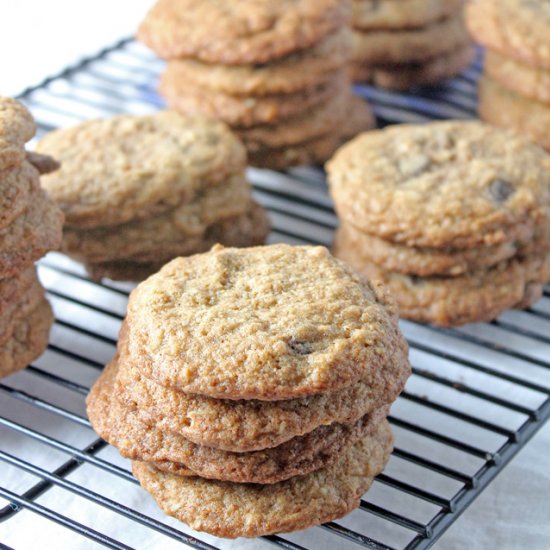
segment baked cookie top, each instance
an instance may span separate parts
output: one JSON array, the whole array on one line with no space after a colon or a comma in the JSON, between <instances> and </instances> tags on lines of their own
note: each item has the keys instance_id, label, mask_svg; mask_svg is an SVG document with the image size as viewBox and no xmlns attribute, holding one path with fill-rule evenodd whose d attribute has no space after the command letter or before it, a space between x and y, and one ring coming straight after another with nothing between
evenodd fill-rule
<instances>
[{"instance_id":1,"label":"baked cookie top","mask_svg":"<svg viewBox=\"0 0 550 550\"><path fill-rule=\"evenodd\" d=\"M485 46L506 56L514 58L532 66L550 69L550 5L547 1L527 0L474 0L467 3L466 10L466 17L468 28L476 40Z\"/></svg>"},{"instance_id":2,"label":"baked cookie top","mask_svg":"<svg viewBox=\"0 0 550 550\"><path fill-rule=\"evenodd\" d=\"M34 166L24 160L21 165L0 171L0 229L4 229L26 210L29 204L31 194L38 191L40 184L39 173Z\"/></svg>"},{"instance_id":3,"label":"baked cookie top","mask_svg":"<svg viewBox=\"0 0 550 550\"><path fill-rule=\"evenodd\" d=\"M223 0L158 0L138 29L138 38L165 59L194 58L205 62L227 65L254 64L265 63L313 45L343 25L351 16L351 4L349 0L280 0L276 2L269 0L240 0L236 3Z\"/></svg>"},{"instance_id":4,"label":"baked cookie top","mask_svg":"<svg viewBox=\"0 0 550 550\"><path fill-rule=\"evenodd\" d=\"M185 391L219 398L277 400L316 394L345 387L378 371L397 347L402 347L404 342L396 323L396 312L384 291L333 257L322 247L293 247L286 244L244 249L233 249L216 246L208 253L174 260L131 292L128 312L130 357L146 375L164 385Z\"/></svg>"},{"instance_id":5,"label":"baked cookie top","mask_svg":"<svg viewBox=\"0 0 550 550\"><path fill-rule=\"evenodd\" d=\"M188 117L172 111L162 111L156 114L136 117L124 115L111 118L87 121L71 128L54 131L43 138L36 147L39 152L51 154L61 162L62 168L56 172L42 177L42 184L54 197L65 213L68 225L86 227L120 224L133 219L141 219L161 213L190 200L206 187L218 184L231 175L241 172L246 165L246 154L242 145L223 123L202 117Z\"/></svg>"},{"instance_id":6,"label":"baked cookie top","mask_svg":"<svg viewBox=\"0 0 550 550\"><path fill-rule=\"evenodd\" d=\"M453 121L416 125L401 125L367 133L344 145L327 164L331 192L340 217L363 231L397 242L416 246L465 248L503 243L515 238L517 224L528 223L535 225L542 214L547 216L550 203L550 156L523 137L476 122L459 122Z\"/></svg>"},{"instance_id":7,"label":"baked cookie top","mask_svg":"<svg viewBox=\"0 0 550 550\"><path fill-rule=\"evenodd\" d=\"M25 159L25 152L24 147L26 142L30 140L34 135L36 130L34 119L26 107L14 99L0 96L0 171L18 165Z\"/></svg>"}]
</instances>

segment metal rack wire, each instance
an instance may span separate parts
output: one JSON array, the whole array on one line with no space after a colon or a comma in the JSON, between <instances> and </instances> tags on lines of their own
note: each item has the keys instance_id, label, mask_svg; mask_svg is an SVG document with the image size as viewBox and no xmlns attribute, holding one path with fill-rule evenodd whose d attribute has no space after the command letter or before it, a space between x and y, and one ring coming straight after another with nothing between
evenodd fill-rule
<instances>
[{"instance_id":1,"label":"metal rack wire","mask_svg":"<svg viewBox=\"0 0 550 550\"><path fill-rule=\"evenodd\" d=\"M387 468L361 502L360 509L341 520L296 534L266 537L257 541L239 542L239 547L317 548L320 544L347 547L424 549L433 544L550 417L550 293L547 289L543 298L527 312L508 311L494 323L469 326L459 330L442 330L404 321L401 326L409 342L414 375L392 410L391 418L397 445ZM39 263L39 272L57 316L48 351L28 369L0 382L0 539L4 528L40 530L40 540L74 548L88 540L113 549L155 547L169 548L173 541L202 549L235 547L228 542L194 532L159 512L131 475L126 462L92 432L84 411L84 396L114 350L119 325L124 315L129 285L109 282L98 284L87 279L80 265L53 253ZM146 113L163 105L153 89L162 63L129 38L24 92L20 98L30 107L38 122L39 134L86 118L123 112ZM249 170L257 199L269 209L273 225L270 242L317 243L329 245L336 222L321 169L301 168L282 173ZM479 69L478 63L460 77L435 90L403 95L359 86L356 91L371 101L381 123L473 117L476 103L475 84Z\"/></svg>"}]
</instances>

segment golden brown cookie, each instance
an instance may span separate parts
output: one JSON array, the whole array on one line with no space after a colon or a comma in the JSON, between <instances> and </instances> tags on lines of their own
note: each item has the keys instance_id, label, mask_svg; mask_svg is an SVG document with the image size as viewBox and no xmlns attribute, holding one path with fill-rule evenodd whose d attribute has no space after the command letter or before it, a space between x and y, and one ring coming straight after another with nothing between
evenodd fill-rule
<instances>
[{"instance_id":1,"label":"golden brown cookie","mask_svg":"<svg viewBox=\"0 0 550 550\"><path fill-rule=\"evenodd\" d=\"M371 434L388 414L386 407L362 418L354 424L334 424L319 427L304 436L294 438L277 447L248 453L235 453L198 445L174 432L159 430L140 421L136 406L122 400L119 387L114 384L118 366L116 357L106 368L102 375L93 386L87 399L87 412L94 429L100 436L118 449L122 456L136 460L176 464L170 467L161 463L161 470L185 468L205 478L238 482L271 484L299 475L304 475L333 463L361 438Z\"/></svg>"},{"instance_id":2,"label":"golden brown cookie","mask_svg":"<svg viewBox=\"0 0 550 550\"><path fill-rule=\"evenodd\" d=\"M25 155L24 147L26 142L30 140L34 135L36 130L34 119L26 107L14 99L0 96L0 171L19 165L23 162Z\"/></svg>"},{"instance_id":3,"label":"golden brown cookie","mask_svg":"<svg viewBox=\"0 0 550 550\"><path fill-rule=\"evenodd\" d=\"M232 175L241 173L246 163L246 154L242 145L223 123L201 117L187 117L172 111L162 111L152 115L138 116L121 115L107 119L86 121L72 128L57 130L44 137L37 146L38 152L51 154L61 162L62 166L57 172L42 177L42 184L52 195L66 214L67 225L85 228L118 224L159 214L192 200L199 191L224 181Z\"/></svg>"},{"instance_id":4,"label":"golden brown cookie","mask_svg":"<svg viewBox=\"0 0 550 550\"><path fill-rule=\"evenodd\" d=\"M211 0L207 2L200 0L158 0L138 29L138 38L153 50L161 57L168 59L193 58L209 63L229 65L263 64L314 45L349 21L351 17L351 2L347 0L279 0L275 2L268 0L241 0L229 3L224 0Z\"/></svg>"},{"instance_id":5,"label":"golden brown cookie","mask_svg":"<svg viewBox=\"0 0 550 550\"><path fill-rule=\"evenodd\" d=\"M350 86L346 69L342 69L337 71L318 84L309 88L286 94L277 94L258 96L235 96L200 86L185 79L176 79L169 70L162 75L159 87L159 91L167 101L169 107L190 115L201 114L217 118L233 126L244 127L266 124L274 124L299 115L303 112L325 103L344 88Z\"/></svg>"},{"instance_id":6,"label":"golden brown cookie","mask_svg":"<svg viewBox=\"0 0 550 550\"><path fill-rule=\"evenodd\" d=\"M469 31L479 43L499 53L504 56L513 58L535 67L550 69L550 5L547 1L527 0L470 0L466 6L466 18Z\"/></svg>"},{"instance_id":7,"label":"golden brown cookie","mask_svg":"<svg viewBox=\"0 0 550 550\"><path fill-rule=\"evenodd\" d=\"M353 10L352 23L354 28L366 30L375 30L384 29L391 30L423 27L434 22L445 18L461 9L464 0L409 0L405 1L381 0L353 0L352 6Z\"/></svg>"},{"instance_id":8,"label":"golden brown cookie","mask_svg":"<svg viewBox=\"0 0 550 550\"><path fill-rule=\"evenodd\" d=\"M258 536L278 532L285 532L307 528L345 515L358 505L361 497L370 486L374 477L384 468L392 449L393 438L388 424L385 420L375 434L361 440L350 449L333 465L304 476L299 476L273 485L242 484L204 479L199 477L184 477L162 472L146 463L133 462L133 472L144 489L150 492L163 511L188 524L194 529L229 538Z\"/></svg>"},{"instance_id":9,"label":"golden brown cookie","mask_svg":"<svg viewBox=\"0 0 550 550\"><path fill-rule=\"evenodd\" d=\"M541 149L520 136L476 122L451 121L417 125L399 125L361 135L341 148L327 165L330 188L339 217L363 231L407 246L467 248L496 245L515 240L521 225L536 226L543 217L548 219L550 204L550 157Z\"/></svg>"},{"instance_id":10,"label":"golden brown cookie","mask_svg":"<svg viewBox=\"0 0 550 550\"><path fill-rule=\"evenodd\" d=\"M50 306L47 300L43 300L27 317L21 320L14 330L10 339L0 346L0 378L8 375L27 366L32 361L43 353L47 346L49 333L53 320L53 314Z\"/></svg>"},{"instance_id":11,"label":"golden brown cookie","mask_svg":"<svg viewBox=\"0 0 550 550\"><path fill-rule=\"evenodd\" d=\"M351 32L347 27L343 27L311 48L292 54L264 65L247 65L235 66L206 64L193 59L179 59L168 61L164 78L168 80L191 82L200 87L230 95L245 97L252 95L257 96L292 93L309 89L323 82L335 71L346 65L352 54L352 39Z\"/></svg>"},{"instance_id":12,"label":"golden brown cookie","mask_svg":"<svg viewBox=\"0 0 550 550\"><path fill-rule=\"evenodd\" d=\"M28 208L8 226L0 230L0 278L11 277L26 268L49 251L59 248L62 236L63 214L52 199L43 190L39 189L30 195Z\"/></svg>"},{"instance_id":13,"label":"golden brown cookie","mask_svg":"<svg viewBox=\"0 0 550 550\"><path fill-rule=\"evenodd\" d=\"M550 105L529 99L504 88L488 77L482 77L479 82L479 98L478 111L481 119L493 125L523 134L532 141L550 151Z\"/></svg>"},{"instance_id":14,"label":"golden brown cookie","mask_svg":"<svg viewBox=\"0 0 550 550\"><path fill-rule=\"evenodd\" d=\"M353 31L353 60L361 64L376 65L391 63L407 63L422 62L458 49L462 49L472 41L466 30L461 12L453 16L421 28L404 30L386 30L362 32L358 31Z\"/></svg>"},{"instance_id":15,"label":"golden brown cookie","mask_svg":"<svg viewBox=\"0 0 550 550\"><path fill-rule=\"evenodd\" d=\"M392 303L382 288L371 284L342 262L334 259L324 247L293 247L286 244L242 249L215 247L208 253L174 260L132 292L128 304L129 356L144 375L166 386L218 398L276 400L296 398L340 389L361 380L368 383L380 377L390 355L407 347L397 325Z\"/></svg>"}]
</instances>

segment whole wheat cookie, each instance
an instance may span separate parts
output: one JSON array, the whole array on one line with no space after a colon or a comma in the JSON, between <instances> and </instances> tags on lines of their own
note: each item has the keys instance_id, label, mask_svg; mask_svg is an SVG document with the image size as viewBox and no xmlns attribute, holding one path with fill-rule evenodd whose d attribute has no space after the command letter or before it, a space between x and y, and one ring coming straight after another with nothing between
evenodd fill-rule
<instances>
[{"instance_id":1,"label":"whole wheat cookie","mask_svg":"<svg viewBox=\"0 0 550 550\"><path fill-rule=\"evenodd\" d=\"M231 176L242 172L246 164L246 154L242 145L223 123L202 117L189 117L170 111L162 111L156 114L136 117L127 115L84 122L72 128L57 130L45 136L38 144L37 151L51 154L62 163L61 170L41 178L43 186L50 192L65 213L67 225L85 228L119 224L135 219L141 219L162 213L194 198L199 190L218 184Z\"/></svg>"},{"instance_id":2,"label":"whole wheat cookie","mask_svg":"<svg viewBox=\"0 0 550 550\"><path fill-rule=\"evenodd\" d=\"M189 392L221 398L274 400L287 399L338 390L360 380L368 381L380 376L379 369L387 365L387 357L405 345L397 324L392 302L380 287L371 284L342 262L334 259L324 247L273 246L229 250L217 245L209 253L174 260L132 292L128 304L129 355L144 374L162 384Z\"/></svg>"},{"instance_id":3,"label":"whole wheat cookie","mask_svg":"<svg viewBox=\"0 0 550 550\"><path fill-rule=\"evenodd\" d=\"M371 65L376 65L388 63L405 63L422 62L453 51L469 44L471 40L465 27L462 13L420 28L395 31L391 30L385 30L362 32L357 30L353 32L354 51L353 56L354 61Z\"/></svg>"},{"instance_id":4,"label":"whole wheat cookie","mask_svg":"<svg viewBox=\"0 0 550 550\"><path fill-rule=\"evenodd\" d=\"M10 339L0 347L0 378L8 375L27 366L32 361L43 353L47 346L50 328L53 323L53 314L50 306L47 300L42 300L38 306L25 318L20 321L14 329L13 333Z\"/></svg>"},{"instance_id":5,"label":"whole wheat cookie","mask_svg":"<svg viewBox=\"0 0 550 550\"><path fill-rule=\"evenodd\" d=\"M30 196L38 191L40 184L38 171L29 163L23 161L21 165L0 172L0 231L8 226L27 209L30 200Z\"/></svg>"},{"instance_id":6,"label":"whole wheat cookie","mask_svg":"<svg viewBox=\"0 0 550 550\"><path fill-rule=\"evenodd\" d=\"M230 3L223 0L211 0L207 2L200 0L158 0L138 29L137 37L161 57L168 59L193 58L209 63L229 65L263 64L312 46L347 23L351 17L351 2L347 0L281 0L274 2L267 0L242 0Z\"/></svg>"},{"instance_id":7,"label":"whole wheat cookie","mask_svg":"<svg viewBox=\"0 0 550 550\"><path fill-rule=\"evenodd\" d=\"M26 210L8 226L0 230L0 277L11 277L28 266L48 252L59 248L62 237L63 215L55 202L40 188L29 197L29 203Z\"/></svg>"},{"instance_id":8,"label":"whole wheat cookie","mask_svg":"<svg viewBox=\"0 0 550 550\"><path fill-rule=\"evenodd\" d=\"M330 187L339 216L362 231L408 246L468 248L499 244L515 240L521 225L533 226L548 215L550 191L549 156L541 149L520 136L476 122L451 121L417 125L398 125L382 130L369 132L344 145L327 164Z\"/></svg>"},{"instance_id":9,"label":"whole wheat cookie","mask_svg":"<svg viewBox=\"0 0 550 550\"><path fill-rule=\"evenodd\" d=\"M458 326L467 323L492 320L507 309L517 307L526 307L539 297L542 290L541 284L550 281L550 256L508 260L490 268L467 273L458 277L435 277L423 278L388 271L364 258L358 258L354 251L341 247L336 243L334 251L337 256L348 262L361 272L374 279L384 282L396 300L402 317L444 326Z\"/></svg>"},{"instance_id":10,"label":"whole wheat cookie","mask_svg":"<svg viewBox=\"0 0 550 550\"><path fill-rule=\"evenodd\" d=\"M242 65L238 66L214 65L191 59L176 59L168 62L163 78L167 80L191 82L200 87L230 95L243 97L293 93L304 90L308 90L324 82L335 71L346 65L351 57L352 47L352 37L350 29L345 27L328 36L311 48L292 54L264 65Z\"/></svg>"},{"instance_id":11,"label":"whole wheat cookie","mask_svg":"<svg viewBox=\"0 0 550 550\"><path fill-rule=\"evenodd\" d=\"M550 134L548 130L550 126L550 105L525 98L518 94L508 90L487 77L482 77L479 82L478 94L479 94L478 112L481 119L493 125L523 134L536 143L550 151Z\"/></svg>"},{"instance_id":12,"label":"whole wheat cookie","mask_svg":"<svg viewBox=\"0 0 550 550\"><path fill-rule=\"evenodd\" d=\"M365 30L378 30L383 29L392 30L424 27L429 24L445 18L462 8L463 0L409 0L405 1L367 0L353 0L352 7L352 22L354 28Z\"/></svg>"},{"instance_id":13,"label":"whole wheat cookie","mask_svg":"<svg viewBox=\"0 0 550 550\"><path fill-rule=\"evenodd\" d=\"M38 278L35 266L34 265L9 278L0 278L0 311L3 311L13 303L22 299L26 291L34 284L38 282Z\"/></svg>"},{"instance_id":14,"label":"whole wheat cookie","mask_svg":"<svg viewBox=\"0 0 550 550\"><path fill-rule=\"evenodd\" d=\"M162 470L179 471L183 468L205 478L239 482L269 484L279 482L297 475L304 475L333 463L348 449L361 438L373 432L388 413L387 407L364 417L354 424L334 424L322 426L303 436L294 438L278 447L246 453L235 453L198 445L174 432L160 430L141 421L137 413L137 406L121 401L115 379L118 366L116 357L106 368L102 375L94 385L87 399L87 409L93 428L99 435L118 449L122 456L147 462L159 462Z\"/></svg>"},{"instance_id":15,"label":"whole wheat cookie","mask_svg":"<svg viewBox=\"0 0 550 550\"><path fill-rule=\"evenodd\" d=\"M171 72L165 72L161 77L159 90L171 108L189 114L199 113L217 118L233 126L246 127L264 124L273 124L293 117L326 102L349 84L349 78L345 69L341 69L330 76L323 82L304 90L300 90L292 93L242 97L231 95L205 87L201 87L194 83L186 80L176 80L171 77Z\"/></svg>"},{"instance_id":16,"label":"whole wheat cookie","mask_svg":"<svg viewBox=\"0 0 550 550\"><path fill-rule=\"evenodd\" d=\"M20 165L25 158L25 143L31 139L34 135L36 130L34 119L26 107L14 99L0 96L0 171L16 166Z\"/></svg>"},{"instance_id":17,"label":"whole wheat cookie","mask_svg":"<svg viewBox=\"0 0 550 550\"><path fill-rule=\"evenodd\" d=\"M304 476L300 476L272 485L243 484L203 479L199 477L184 477L162 472L146 463L134 462L132 468L142 487L150 493L164 512L186 523L194 529L229 538L258 536L278 532L287 532L306 528L343 516L358 506L361 497L370 486L374 477L383 470L392 450L393 438L388 424L385 420L372 436L362 439L344 454L335 464Z\"/></svg>"},{"instance_id":18,"label":"whole wheat cookie","mask_svg":"<svg viewBox=\"0 0 550 550\"><path fill-rule=\"evenodd\" d=\"M472 0L466 3L466 19L468 28L476 41L490 49L495 51L506 57L511 57L534 67L550 69L550 6L547 1L525 0Z\"/></svg>"}]
</instances>

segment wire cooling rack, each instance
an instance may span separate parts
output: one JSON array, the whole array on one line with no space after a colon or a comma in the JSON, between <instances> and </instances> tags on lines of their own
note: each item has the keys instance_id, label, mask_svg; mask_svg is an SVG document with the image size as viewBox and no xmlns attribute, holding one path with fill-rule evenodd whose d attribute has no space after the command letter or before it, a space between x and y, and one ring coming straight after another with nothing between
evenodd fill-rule
<instances>
[{"instance_id":1,"label":"wire cooling rack","mask_svg":"<svg viewBox=\"0 0 550 550\"><path fill-rule=\"evenodd\" d=\"M233 543L195 532L161 513L131 475L128 463L94 434L85 415L84 398L101 369L114 353L119 325L125 313L129 285L107 282L100 284L87 279L80 265L53 253L39 263L39 272L57 316L48 351L30 367L0 382L0 536L2 549L18 540L35 541L33 548L95 548L98 544L111 548L180 548L182 542L195 549L279 547L290 549L313 548L429 548L539 429L550 414L550 291L528 311L508 311L496 321L452 330L435 329L410 322L401 323L410 344L413 375L392 410L391 421L396 437L396 447L387 468L361 502L360 508L345 518L304 532ZM163 64L133 40L126 40L22 93L21 97L36 117L40 135L56 127L70 125L87 118L124 112L142 114L163 106L153 88ZM257 199L269 209L273 225L270 242L319 243L329 246L336 221L321 169L301 168L282 173L249 170ZM381 123L472 117L476 108L475 82L479 71L479 62L460 77L439 88L410 95L389 93L361 86L356 91L371 101Z\"/></svg>"}]
</instances>

